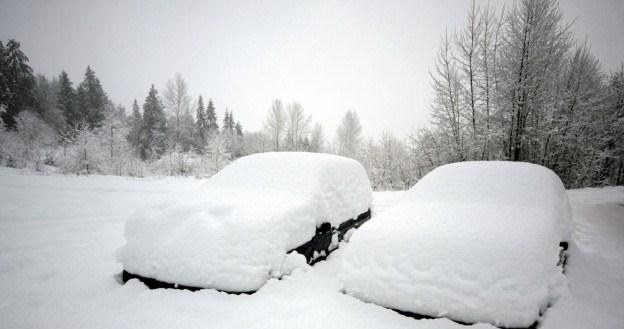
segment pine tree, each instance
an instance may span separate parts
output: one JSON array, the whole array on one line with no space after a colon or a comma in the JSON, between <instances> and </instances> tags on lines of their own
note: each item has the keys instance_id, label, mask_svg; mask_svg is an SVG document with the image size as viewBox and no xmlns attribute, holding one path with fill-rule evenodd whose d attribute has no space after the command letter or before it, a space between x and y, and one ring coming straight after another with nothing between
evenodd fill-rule
<instances>
[{"instance_id":1,"label":"pine tree","mask_svg":"<svg viewBox=\"0 0 624 329\"><path fill-rule=\"evenodd\" d=\"M57 106L58 100L57 102L59 87L58 80L55 78L49 81L44 75L37 75L35 85L33 90L33 94L35 101L35 106L34 110L40 115L41 119L52 127L58 132L62 132L65 125L65 118L62 112Z\"/></svg>"},{"instance_id":2,"label":"pine tree","mask_svg":"<svg viewBox=\"0 0 624 329\"><path fill-rule=\"evenodd\" d=\"M223 121L223 125L222 130L225 133L233 133L234 129L234 123L233 116L232 112L226 109Z\"/></svg>"},{"instance_id":3,"label":"pine tree","mask_svg":"<svg viewBox=\"0 0 624 329\"><path fill-rule=\"evenodd\" d=\"M143 105L143 129L140 153L142 159L148 159L148 158L161 155L165 151L166 147L167 120L160 100L158 96L158 92L153 85L152 85Z\"/></svg>"},{"instance_id":4,"label":"pine tree","mask_svg":"<svg viewBox=\"0 0 624 329\"><path fill-rule=\"evenodd\" d=\"M237 121L234 128L237 136L242 137L243 135L243 128L240 122L238 121Z\"/></svg>"},{"instance_id":5,"label":"pine tree","mask_svg":"<svg viewBox=\"0 0 624 329\"><path fill-rule=\"evenodd\" d=\"M75 91L69 78L66 72L63 70L59 76L59 88L57 96L57 107L60 109L64 116L66 121L67 128L75 127L81 122L82 118L77 108Z\"/></svg>"},{"instance_id":6,"label":"pine tree","mask_svg":"<svg viewBox=\"0 0 624 329\"><path fill-rule=\"evenodd\" d=\"M203 154L204 147L205 147L209 132L208 131L208 124L202 96L200 95L198 100L196 116L196 140L195 145L199 152Z\"/></svg>"},{"instance_id":7,"label":"pine tree","mask_svg":"<svg viewBox=\"0 0 624 329\"><path fill-rule=\"evenodd\" d=\"M4 109L1 113L1 120L10 128L15 126L17 114L22 110L32 108L34 104L33 89L35 81L31 68L28 63L28 58L20 49L20 43L12 39L4 46L0 41L0 109Z\"/></svg>"},{"instance_id":8,"label":"pine tree","mask_svg":"<svg viewBox=\"0 0 624 329\"><path fill-rule=\"evenodd\" d=\"M95 72L88 66L86 70L84 79L77 89L77 97L79 110L83 118L88 124L91 129L99 127L106 116L105 109L108 102L107 96L103 90L99 80L95 75Z\"/></svg>"},{"instance_id":9,"label":"pine tree","mask_svg":"<svg viewBox=\"0 0 624 329\"><path fill-rule=\"evenodd\" d=\"M134 149L137 157L140 157L141 142L143 127L143 120L138 103L135 98L133 104L132 113L128 120L129 131L127 139L130 144Z\"/></svg>"},{"instance_id":10,"label":"pine tree","mask_svg":"<svg viewBox=\"0 0 624 329\"><path fill-rule=\"evenodd\" d=\"M212 135L216 134L219 130L218 121L215 108L211 99L210 99L207 106L206 111L206 117L208 132Z\"/></svg>"}]
</instances>

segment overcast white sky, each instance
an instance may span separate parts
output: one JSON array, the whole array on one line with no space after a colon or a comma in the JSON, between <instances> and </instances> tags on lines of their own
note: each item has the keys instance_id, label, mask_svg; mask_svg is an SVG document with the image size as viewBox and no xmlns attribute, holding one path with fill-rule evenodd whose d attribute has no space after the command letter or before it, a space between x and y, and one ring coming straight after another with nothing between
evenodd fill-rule
<instances>
[{"instance_id":1,"label":"overcast white sky","mask_svg":"<svg viewBox=\"0 0 624 329\"><path fill-rule=\"evenodd\" d=\"M323 122L328 138L333 138L337 124L346 110L357 110L367 135L376 137L384 130L402 137L413 128L427 124L431 92L428 70L432 67L441 34L464 24L469 0L417 1L296 1L56 1L0 0L0 40L14 38L20 41L35 71L50 77L64 69L75 84L81 81L86 65L91 65L112 100L129 108L135 97L141 105L152 82L160 89L178 71L187 81L194 99L199 94L214 100L220 119L226 105L247 130L260 129L272 99L279 98L286 102L298 100L315 121ZM619 67L624 58L624 0L561 0L560 5L567 20L577 19L574 30L579 38L588 38L596 55L607 69Z\"/></svg>"}]
</instances>

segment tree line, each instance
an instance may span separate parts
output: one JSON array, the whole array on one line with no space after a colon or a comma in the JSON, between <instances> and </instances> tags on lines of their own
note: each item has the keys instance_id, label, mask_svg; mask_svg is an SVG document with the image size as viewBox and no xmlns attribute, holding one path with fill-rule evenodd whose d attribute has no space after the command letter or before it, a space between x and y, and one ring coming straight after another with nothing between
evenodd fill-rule
<instances>
[{"instance_id":1,"label":"tree line","mask_svg":"<svg viewBox=\"0 0 624 329\"><path fill-rule=\"evenodd\" d=\"M621 66L617 72L605 73L586 40L577 40L571 32L571 23L565 22L556 0L525 0L516 2L509 8L498 8L488 5L481 7L472 2L465 25L459 31L443 34L431 77L435 95L432 110L432 126L415 132L408 138L408 148L418 150L418 155L414 158L420 171L426 172L444 163L472 160L499 160L522 161L544 165L557 173L568 187L576 187L612 184L621 185L624 181L624 70Z\"/></svg>"},{"instance_id":2,"label":"tree line","mask_svg":"<svg viewBox=\"0 0 624 329\"><path fill-rule=\"evenodd\" d=\"M431 124L400 139L387 132L376 139L365 136L356 111L346 111L335 133L327 137L321 123L315 122L298 101L286 103L278 99L269 104L263 128L258 131L244 131L242 124L234 119L234 112L225 107L220 121L213 99L190 95L187 83L180 74L174 75L165 85L162 95L152 84L143 102L134 101L130 112L110 101L94 71L88 66L83 79L75 88L64 71L52 79L34 74L16 40L0 44L0 164L17 168L30 167L36 170L57 170L67 173L93 173L140 176L151 175L181 175L210 176L238 157L254 153L273 151L297 151L334 153L357 159L366 167L374 189L406 189L435 167L451 162L477 160L505 160L538 163L554 170L568 187L594 186L624 183L624 67L607 74L592 53L587 41L576 41L555 0L520 0L507 9L472 3L462 29L443 35L431 75L434 97L431 107Z\"/></svg>"}]
</instances>

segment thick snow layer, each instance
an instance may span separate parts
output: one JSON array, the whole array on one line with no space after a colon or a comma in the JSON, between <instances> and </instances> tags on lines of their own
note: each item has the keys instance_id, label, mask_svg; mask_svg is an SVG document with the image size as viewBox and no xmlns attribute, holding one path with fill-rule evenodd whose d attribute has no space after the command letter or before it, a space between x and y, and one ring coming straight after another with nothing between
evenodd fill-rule
<instances>
[{"instance_id":1,"label":"thick snow layer","mask_svg":"<svg viewBox=\"0 0 624 329\"><path fill-rule=\"evenodd\" d=\"M565 279L558 264L559 243L569 237L570 210L567 197L561 181L552 171L540 166L523 163L499 162L466 162L443 166L429 173L411 189L396 207L373 219L352 236L345 252L342 277L346 292L359 298L390 308L436 317L442 316L469 323L486 322L509 327L527 327L538 319L540 312L557 298L565 284Z\"/></svg>"},{"instance_id":2,"label":"thick snow layer","mask_svg":"<svg viewBox=\"0 0 624 329\"><path fill-rule=\"evenodd\" d=\"M316 227L325 221L335 226L368 210L372 201L372 192L365 169L356 161L334 155L292 152L256 154L239 159L210 179L196 190L145 208L135 213L127 223L125 235L128 244L119 252L119 259L128 272L168 282L198 287L208 287L226 291L241 292L258 290L271 276L281 275L287 252L309 241L315 234Z\"/></svg>"},{"instance_id":3,"label":"thick snow layer","mask_svg":"<svg viewBox=\"0 0 624 329\"><path fill-rule=\"evenodd\" d=\"M209 289L195 292L166 289L151 290L135 279L122 286L115 278L123 269L114 256L115 250L124 244L123 234L125 219L134 209L159 198L196 188L203 180L180 178L168 179L135 179L106 176L91 176L87 177L22 175L15 170L0 168L0 328L64 328L68 329L115 328L151 329L168 328L280 329L285 328L312 329L324 328L365 329L392 328L467 329L444 318L416 320L339 292L342 286L337 279L345 248L340 248L326 259L305 271L295 269L292 275L281 280L272 279L254 295L229 295ZM539 329L619 329L624 328L624 217L624 188L609 188L569 191L573 211L574 229L566 275L571 288L547 313ZM373 204L376 216L380 216L401 198L401 192L375 192ZM478 324L469 329L495 328L488 324Z\"/></svg>"}]
</instances>

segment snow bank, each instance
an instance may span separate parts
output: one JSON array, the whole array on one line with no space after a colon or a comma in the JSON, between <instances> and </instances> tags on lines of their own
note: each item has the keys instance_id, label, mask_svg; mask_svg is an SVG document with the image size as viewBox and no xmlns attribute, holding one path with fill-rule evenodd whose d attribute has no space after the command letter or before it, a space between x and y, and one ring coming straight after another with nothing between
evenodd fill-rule
<instances>
[{"instance_id":1,"label":"snow bank","mask_svg":"<svg viewBox=\"0 0 624 329\"><path fill-rule=\"evenodd\" d=\"M564 188L559 178L550 170L534 164L503 162L464 162L439 167L427 175L408 191L396 207L373 219L352 236L349 244L345 249L341 279L348 294L390 308L436 317L446 317L467 323L486 322L507 327L527 327L536 321L543 310L557 298L566 280L557 265L560 241L569 239L570 230L570 208Z\"/></svg>"},{"instance_id":2,"label":"snow bank","mask_svg":"<svg viewBox=\"0 0 624 329\"><path fill-rule=\"evenodd\" d=\"M316 227L325 221L336 227L342 222L368 210L372 201L370 183L363 167L354 160L331 155L293 152L257 154L241 158L211 178L198 190L141 210L134 214L127 223L125 234L127 242L118 255L126 271L167 282L199 287L209 287L232 292L253 291L261 287L271 275L279 275L287 265L286 252L308 241L314 236Z\"/></svg>"}]
</instances>

